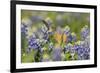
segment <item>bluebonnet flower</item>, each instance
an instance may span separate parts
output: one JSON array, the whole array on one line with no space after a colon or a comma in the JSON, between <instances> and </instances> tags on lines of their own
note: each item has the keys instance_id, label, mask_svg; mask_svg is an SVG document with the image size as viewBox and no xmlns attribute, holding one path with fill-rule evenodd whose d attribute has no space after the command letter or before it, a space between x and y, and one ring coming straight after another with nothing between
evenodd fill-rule
<instances>
[{"instance_id":1,"label":"bluebonnet flower","mask_svg":"<svg viewBox=\"0 0 100 73\"><path fill-rule=\"evenodd\" d=\"M70 28L69 26L65 26L64 31L64 32L68 37L71 33Z\"/></svg>"},{"instance_id":2,"label":"bluebonnet flower","mask_svg":"<svg viewBox=\"0 0 100 73\"><path fill-rule=\"evenodd\" d=\"M48 27L47 29L46 25L44 25L40 28L41 32L46 33L48 31Z\"/></svg>"},{"instance_id":3,"label":"bluebonnet flower","mask_svg":"<svg viewBox=\"0 0 100 73\"><path fill-rule=\"evenodd\" d=\"M44 43L46 43L49 37L48 30L47 32L47 27L46 26L42 26L42 28L38 29L37 33L36 33L39 39L44 41Z\"/></svg>"},{"instance_id":4,"label":"bluebonnet flower","mask_svg":"<svg viewBox=\"0 0 100 73\"><path fill-rule=\"evenodd\" d=\"M72 47L72 44L71 43L67 43L69 44L65 45L64 50L65 53L69 52Z\"/></svg>"},{"instance_id":5,"label":"bluebonnet flower","mask_svg":"<svg viewBox=\"0 0 100 73\"><path fill-rule=\"evenodd\" d=\"M90 40L89 36L83 41L85 42L84 45L85 51L84 55L84 59L90 59Z\"/></svg>"},{"instance_id":6,"label":"bluebonnet flower","mask_svg":"<svg viewBox=\"0 0 100 73\"><path fill-rule=\"evenodd\" d=\"M84 45L85 48L89 48L90 46L90 36L87 36L85 40L83 41L85 42Z\"/></svg>"},{"instance_id":7,"label":"bluebonnet flower","mask_svg":"<svg viewBox=\"0 0 100 73\"><path fill-rule=\"evenodd\" d=\"M28 44L29 48L34 49L39 49L40 46L39 39L34 38L36 37L31 36L28 40Z\"/></svg>"},{"instance_id":8,"label":"bluebonnet flower","mask_svg":"<svg viewBox=\"0 0 100 73\"><path fill-rule=\"evenodd\" d=\"M28 26L24 23L22 23L21 26L21 33L23 36L27 36L28 34Z\"/></svg>"},{"instance_id":9,"label":"bluebonnet flower","mask_svg":"<svg viewBox=\"0 0 100 73\"><path fill-rule=\"evenodd\" d=\"M52 51L52 60L55 61L61 61L62 57L61 59L61 55L62 51L60 47L56 48L55 47Z\"/></svg>"},{"instance_id":10,"label":"bluebonnet flower","mask_svg":"<svg viewBox=\"0 0 100 73\"><path fill-rule=\"evenodd\" d=\"M45 41L46 43L48 41L49 37L48 33L45 33L43 38Z\"/></svg>"},{"instance_id":11,"label":"bluebonnet flower","mask_svg":"<svg viewBox=\"0 0 100 73\"><path fill-rule=\"evenodd\" d=\"M89 59L90 57L90 38L91 37L87 36L84 41L83 45L84 51L84 59Z\"/></svg>"},{"instance_id":12,"label":"bluebonnet flower","mask_svg":"<svg viewBox=\"0 0 100 73\"><path fill-rule=\"evenodd\" d=\"M72 42L73 40L75 43L76 39L76 35L73 31L71 34L72 38Z\"/></svg>"},{"instance_id":13,"label":"bluebonnet flower","mask_svg":"<svg viewBox=\"0 0 100 73\"><path fill-rule=\"evenodd\" d=\"M83 40L88 36L89 36L90 32L90 31L87 25L85 25L81 30L81 36Z\"/></svg>"},{"instance_id":14,"label":"bluebonnet flower","mask_svg":"<svg viewBox=\"0 0 100 73\"><path fill-rule=\"evenodd\" d=\"M30 38L29 37L29 31L31 24L32 26L32 21L29 19L22 19L21 24L21 33L24 37L25 36L26 39Z\"/></svg>"},{"instance_id":15,"label":"bluebonnet flower","mask_svg":"<svg viewBox=\"0 0 100 73\"><path fill-rule=\"evenodd\" d=\"M83 58L82 59L84 51L83 48L82 48L79 46L77 46L77 51L76 51L78 55L78 60L82 60Z\"/></svg>"},{"instance_id":16,"label":"bluebonnet flower","mask_svg":"<svg viewBox=\"0 0 100 73\"><path fill-rule=\"evenodd\" d=\"M85 48L84 44L86 43L83 41L78 41L77 44L76 43L74 47L78 55L78 60L82 60L89 59L89 54L90 50L89 52L90 49L89 48Z\"/></svg>"},{"instance_id":17,"label":"bluebonnet flower","mask_svg":"<svg viewBox=\"0 0 100 73\"><path fill-rule=\"evenodd\" d=\"M76 40L76 35L73 31L68 37L68 42L75 42Z\"/></svg>"},{"instance_id":18,"label":"bluebonnet flower","mask_svg":"<svg viewBox=\"0 0 100 73\"><path fill-rule=\"evenodd\" d=\"M65 54L68 53L70 53L71 57L71 60L74 60L74 56L76 52L75 48L73 47L75 46L70 43L68 43L65 47Z\"/></svg>"},{"instance_id":19,"label":"bluebonnet flower","mask_svg":"<svg viewBox=\"0 0 100 73\"><path fill-rule=\"evenodd\" d=\"M67 38L66 42L69 43L73 42L71 41L76 41L76 35L73 31L71 34L70 27L68 26L67 25L64 29L64 34L66 34Z\"/></svg>"},{"instance_id":20,"label":"bluebonnet flower","mask_svg":"<svg viewBox=\"0 0 100 73\"><path fill-rule=\"evenodd\" d=\"M74 46L74 48L76 51L78 55L78 59L80 60L83 55L84 50L82 45L81 42L82 41L77 41Z\"/></svg>"},{"instance_id":21,"label":"bluebonnet flower","mask_svg":"<svg viewBox=\"0 0 100 73\"><path fill-rule=\"evenodd\" d=\"M86 60L90 59L90 54L86 54L85 52L84 56L84 60Z\"/></svg>"},{"instance_id":22,"label":"bluebonnet flower","mask_svg":"<svg viewBox=\"0 0 100 73\"><path fill-rule=\"evenodd\" d=\"M26 51L28 52L26 53L28 53L34 49L34 50L38 50L40 48L40 44L38 39L36 37L34 32L33 35L32 35L27 39L28 43L28 47Z\"/></svg>"},{"instance_id":23,"label":"bluebonnet flower","mask_svg":"<svg viewBox=\"0 0 100 73\"><path fill-rule=\"evenodd\" d=\"M85 48L84 59L90 59L90 48Z\"/></svg>"},{"instance_id":24,"label":"bluebonnet flower","mask_svg":"<svg viewBox=\"0 0 100 73\"><path fill-rule=\"evenodd\" d=\"M75 59L74 55L75 57L76 50L75 50L73 45L70 49L71 60L74 60Z\"/></svg>"}]
</instances>

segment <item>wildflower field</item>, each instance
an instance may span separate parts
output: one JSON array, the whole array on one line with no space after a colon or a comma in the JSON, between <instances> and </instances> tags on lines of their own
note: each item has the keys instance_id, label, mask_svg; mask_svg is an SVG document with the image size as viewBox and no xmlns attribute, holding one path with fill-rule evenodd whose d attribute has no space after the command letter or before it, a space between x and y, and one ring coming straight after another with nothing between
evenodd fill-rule
<instances>
[{"instance_id":1,"label":"wildflower field","mask_svg":"<svg viewBox=\"0 0 100 73\"><path fill-rule=\"evenodd\" d=\"M47 11L43 11L25 10L21 10L21 45L21 62L24 63L42 62L57 61L65 61L82 60L89 60L90 58L90 14L88 13L70 12L63 12Z\"/></svg>"}]
</instances>

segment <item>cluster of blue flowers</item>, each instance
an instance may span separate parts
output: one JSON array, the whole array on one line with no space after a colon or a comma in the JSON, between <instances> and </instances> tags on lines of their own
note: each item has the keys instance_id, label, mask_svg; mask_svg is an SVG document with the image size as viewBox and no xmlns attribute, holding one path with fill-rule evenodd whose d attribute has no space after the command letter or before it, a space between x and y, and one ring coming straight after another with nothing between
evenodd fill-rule
<instances>
[{"instance_id":1,"label":"cluster of blue flowers","mask_svg":"<svg viewBox=\"0 0 100 73\"><path fill-rule=\"evenodd\" d=\"M63 34L66 34L67 38L65 43L59 46L55 47L55 43L51 41L50 35L51 36L52 36L54 32L53 31L49 31L47 26L42 26L44 27L38 29L36 32L32 32L33 34L27 38L26 38L28 43L27 52L27 53L31 53L29 52L33 50L34 52L35 50L35 53L33 57L35 62L53 61L60 61L75 60L86 60L90 59L90 31L88 26L86 25L81 29L80 36L81 34L81 39L79 40L77 40L77 37L75 33L70 31L70 27L66 26L63 31ZM28 29L29 27L27 25L23 24L21 24L22 28L21 26L21 32L23 35L27 37L28 35ZM48 26L50 26L51 23L49 20L48 23L50 23ZM60 30L61 29L57 30L60 31ZM62 34L62 31L61 32Z\"/></svg>"},{"instance_id":2,"label":"cluster of blue flowers","mask_svg":"<svg viewBox=\"0 0 100 73\"><path fill-rule=\"evenodd\" d=\"M78 41L76 40L76 35L73 33L73 34L70 34L68 38L70 41L68 41L68 44L65 46L65 52L67 52L68 53L69 52L71 55L71 59L74 60L76 57L74 57L75 56L75 53L77 55L77 58L78 60L87 60L87 59L90 59L90 36L89 35L90 35L90 32L88 26L86 25L81 29L81 40ZM74 44L70 43L74 41ZM67 33L69 33L67 32ZM69 30L69 29L68 29ZM69 31L70 32L70 31Z\"/></svg>"}]
</instances>

